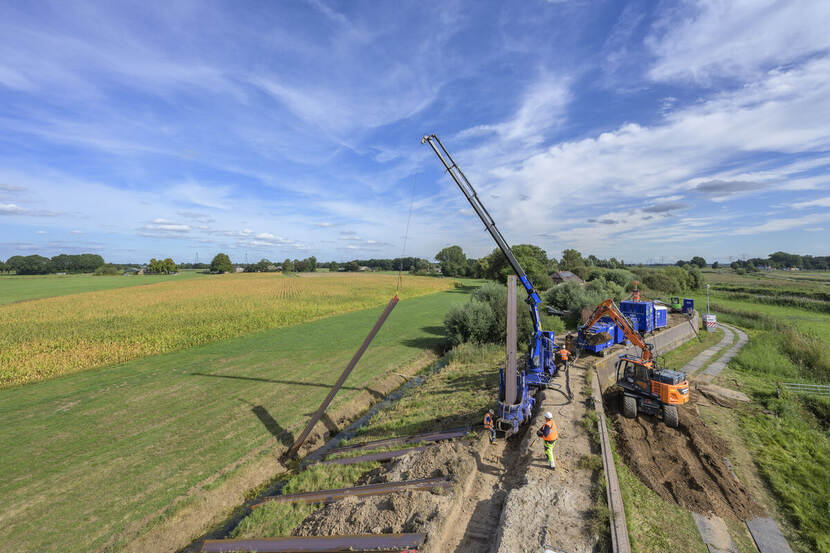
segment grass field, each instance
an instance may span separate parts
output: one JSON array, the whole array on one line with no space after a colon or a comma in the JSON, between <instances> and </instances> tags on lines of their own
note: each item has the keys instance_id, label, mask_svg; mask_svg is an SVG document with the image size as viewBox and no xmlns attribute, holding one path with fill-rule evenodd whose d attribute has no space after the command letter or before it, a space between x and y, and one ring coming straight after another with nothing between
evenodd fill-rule
<instances>
[{"instance_id":1,"label":"grass field","mask_svg":"<svg viewBox=\"0 0 830 553\"><path fill-rule=\"evenodd\" d=\"M751 339L717 380L720 385L739 388L753 398L753 404L739 407L734 414L742 441L776 503L776 510L787 518L791 546L798 552L830 552L830 480L826 477L830 472L830 399L817 397L788 395L778 399L776 385L778 381L830 382L830 310L825 309L830 303L820 298L830 291L830 273L788 273L774 272L757 275L707 274L707 279L714 284L710 300L719 320L746 328ZM705 297L697 297L698 309L705 308Z\"/></svg>"},{"instance_id":2,"label":"grass field","mask_svg":"<svg viewBox=\"0 0 830 553\"><path fill-rule=\"evenodd\" d=\"M381 311L379 306L284 328L272 329L212 344L0 390L0 500L4 551L113 551L188 506L199 502L204 493L225 481L232 481L268 452L275 435L284 443L300 428L313 408L321 401ZM444 344L442 319L451 303L467 301L468 291L461 288L402 300L336 399L333 408L342 405L381 377L423 356L423 350ZM305 279L292 279L300 286Z\"/></svg>"},{"instance_id":3,"label":"grass field","mask_svg":"<svg viewBox=\"0 0 830 553\"><path fill-rule=\"evenodd\" d=\"M152 285L69 295L0 306L0 316L5 322L0 331L0 387L27 383L65 374L218 341L266 329L293 325L332 315L383 304L394 294L396 278L392 276L352 274L320 275L313 278L275 274L252 273L219 275L164 282ZM423 277L407 277L400 292L403 299L452 288L454 280ZM129 279L142 277L110 277Z\"/></svg>"},{"instance_id":4,"label":"grass field","mask_svg":"<svg viewBox=\"0 0 830 553\"><path fill-rule=\"evenodd\" d=\"M202 276L207 276L197 271L185 270L176 275L108 276L94 276L90 274L31 276L0 275L0 305L22 301L89 292L122 288L172 281L179 281Z\"/></svg>"}]
</instances>

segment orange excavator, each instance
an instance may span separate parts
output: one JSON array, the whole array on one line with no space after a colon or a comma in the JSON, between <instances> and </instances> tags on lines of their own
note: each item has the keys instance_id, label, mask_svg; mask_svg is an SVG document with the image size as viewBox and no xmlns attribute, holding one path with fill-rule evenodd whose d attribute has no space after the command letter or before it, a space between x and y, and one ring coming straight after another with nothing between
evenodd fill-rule
<instances>
[{"instance_id":1,"label":"orange excavator","mask_svg":"<svg viewBox=\"0 0 830 553\"><path fill-rule=\"evenodd\" d=\"M632 324L619 310L611 298L598 305L584 326L580 327L580 334L584 333L603 317L610 317L624 333L625 337L642 351L639 357L629 354L621 355L616 365L616 373L617 385L623 389L623 414L629 418L635 418L638 412L653 415L661 415L666 425L673 428L679 425L677 406L689 402L689 388L686 373L658 367L652 353L653 345L645 343L641 335L632 328Z\"/></svg>"}]
</instances>

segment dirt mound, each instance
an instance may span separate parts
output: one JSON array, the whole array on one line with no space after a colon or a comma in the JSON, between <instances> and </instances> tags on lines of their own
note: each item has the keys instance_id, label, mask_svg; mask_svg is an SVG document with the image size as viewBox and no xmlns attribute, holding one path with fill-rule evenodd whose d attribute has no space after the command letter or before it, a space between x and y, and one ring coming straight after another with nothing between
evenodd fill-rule
<instances>
[{"instance_id":1,"label":"dirt mound","mask_svg":"<svg viewBox=\"0 0 830 553\"><path fill-rule=\"evenodd\" d=\"M619 414L615 415L616 441L623 458L630 469L651 489L664 498L694 512L736 518L743 520L762 514L764 510L754 502L746 489L733 474L726 460L729 450L728 444L708 429L694 407L697 398L695 393L690 403L680 408L680 426L674 429L667 427L660 419L641 415L634 419L627 419Z\"/></svg>"},{"instance_id":2,"label":"dirt mound","mask_svg":"<svg viewBox=\"0 0 830 553\"><path fill-rule=\"evenodd\" d=\"M307 517L293 533L298 536L374 533L425 532L431 537L440 532L441 523L452 507L452 492L436 490L432 492L410 491L383 496L353 497L326 506ZM424 452L407 455L364 476L358 484L390 482L445 476L457 483L476 467L469 445L459 442L452 442L439 445Z\"/></svg>"}]
</instances>

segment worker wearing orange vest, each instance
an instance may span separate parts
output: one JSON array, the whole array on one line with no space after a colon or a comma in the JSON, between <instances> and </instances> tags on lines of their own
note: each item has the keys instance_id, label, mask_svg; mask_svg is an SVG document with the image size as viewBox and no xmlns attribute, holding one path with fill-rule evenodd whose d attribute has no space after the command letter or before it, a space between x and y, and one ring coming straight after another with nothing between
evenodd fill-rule
<instances>
[{"instance_id":1,"label":"worker wearing orange vest","mask_svg":"<svg viewBox=\"0 0 830 553\"><path fill-rule=\"evenodd\" d=\"M568 367L569 355L570 353L568 349L563 345L559 349L560 358L562 362L562 369L567 371Z\"/></svg>"},{"instance_id":2,"label":"worker wearing orange vest","mask_svg":"<svg viewBox=\"0 0 830 553\"><path fill-rule=\"evenodd\" d=\"M537 431L537 435L543 439L544 451L549 463L550 468L555 470L554 447L559 436L557 427L550 412L545 412L545 418L546 420L543 426Z\"/></svg>"},{"instance_id":3,"label":"worker wearing orange vest","mask_svg":"<svg viewBox=\"0 0 830 553\"><path fill-rule=\"evenodd\" d=\"M495 443L496 437L496 432L494 426L493 419L492 417L494 412L491 408L484 416L484 428L489 430L491 443Z\"/></svg>"}]
</instances>

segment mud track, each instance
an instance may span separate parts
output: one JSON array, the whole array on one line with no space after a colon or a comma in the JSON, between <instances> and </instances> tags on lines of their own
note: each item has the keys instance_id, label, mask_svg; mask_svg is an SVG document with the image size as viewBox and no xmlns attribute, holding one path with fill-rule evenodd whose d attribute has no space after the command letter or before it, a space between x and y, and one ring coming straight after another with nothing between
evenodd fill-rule
<instances>
[{"instance_id":1,"label":"mud track","mask_svg":"<svg viewBox=\"0 0 830 553\"><path fill-rule=\"evenodd\" d=\"M605 401L609 412L617 412L613 415L618 449L629 468L651 489L663 498L696 513L717 515L745 520L763 514L764 510L754 501L746 488L738 480L728 464L729 446L705 425L696 409L697 395L695 391L690 402L680 408L680 426L675 429L669 428L660 419L641 415L634 419L627 419L618 412L618 397L608 396Z\"/></svg>"}]
</instances>

